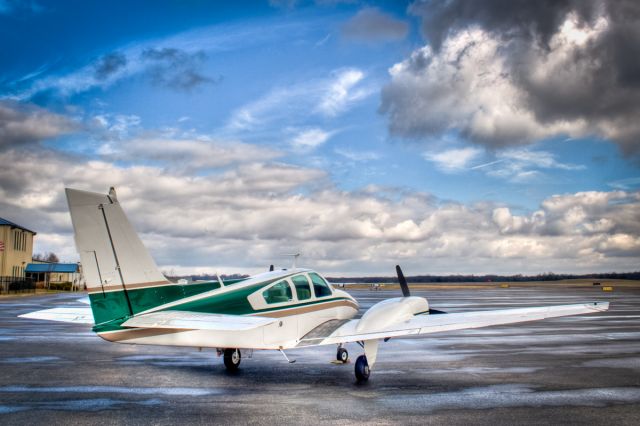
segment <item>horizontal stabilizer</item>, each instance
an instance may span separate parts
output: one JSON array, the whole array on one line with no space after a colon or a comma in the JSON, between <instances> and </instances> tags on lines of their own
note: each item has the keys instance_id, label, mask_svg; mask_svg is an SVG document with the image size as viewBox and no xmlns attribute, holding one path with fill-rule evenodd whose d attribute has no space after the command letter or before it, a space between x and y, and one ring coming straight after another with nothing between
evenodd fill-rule
<instances>
[{"instance_id":1,"label":"horizontal stabilizer","mask_svg":"<svg viewBox=\"0 0 640 426\"><path fill-rule=\"evenodd\" d=\"M181 311L159 311L133 317L122 324L123 327L142 328L151 328L174 329L197 330L236 331L248 330L260 327L276 322L278 319L255 316L246 316L202 313Z\"/></svg>"},{"instance_id":2,"label":"horizontal stabilizer","mask_svg":"<svg viewBox=\"0 0 640 426\"><path fill-rule=\"evenodd\" d=\"M94 320L90 306L83 306L81 307L64 307L42 310L20 315L18 316L23 318L47 320L84 324L94 324Z\"/></svg>"}]
</instances>

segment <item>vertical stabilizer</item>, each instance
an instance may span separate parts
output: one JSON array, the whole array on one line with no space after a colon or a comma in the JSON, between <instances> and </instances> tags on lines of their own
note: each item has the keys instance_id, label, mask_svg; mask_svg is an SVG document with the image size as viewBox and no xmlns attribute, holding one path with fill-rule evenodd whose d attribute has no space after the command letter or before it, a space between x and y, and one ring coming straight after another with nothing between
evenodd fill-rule
<instances>
[{"instance_id":1,"label":"vertical stabilizer","mask_svg":"<svg viewBox=\"0 0 640 426\"><path fill-rule=\"evenodd\" d=\"M160 271L128 220L115 195L115 191L112 187L108 195L72 189L65 189L74 230L76 246L80 256L96 324L134 314L148 308L153 304L153 300L149 300L148 293L144 299L144 306L140 304L140 289L170 284ZM132 295L132 290L139 295Z\"/></svg>"}]
</instances>

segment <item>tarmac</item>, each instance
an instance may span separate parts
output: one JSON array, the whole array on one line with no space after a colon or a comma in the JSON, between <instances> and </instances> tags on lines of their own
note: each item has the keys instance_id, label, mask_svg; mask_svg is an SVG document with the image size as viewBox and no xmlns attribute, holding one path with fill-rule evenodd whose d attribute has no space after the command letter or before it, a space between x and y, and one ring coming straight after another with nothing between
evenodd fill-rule
<instances>
[{"instance_id":1,"label":"tarmac","mask_svg":"<svg viewBox=\"0 0 640 426\"><path fill-rule=\"evenodd\" d=\"M106 342L93 334L88 326L16 318L20 314L50 307L75 305L81 294L60 294L0 299L0 425L25 424L307 424L477 424L481 425L522 424L596 424L637 425L640 417L640 289L627 288L605 293L598 288L545 288L439 289L411 293L428 298L433 308L450 312L600 301L611 301L611 309L607 313L544 320L537 322L430 335L419 339L392 340L381 344L377 362L368 383L356 384L352 364L333 364L336 348L332 346L287 351L287 355L297 362L289 365L278 352L256 351L251 358L244 352L240 372L229 375L214 350L125 345ZM361 303L361 312L383 298L399 296L395 291L350 290ZM352 361L362 352L359 346L351 343L348 347Z\"/></svg>"}]
</instances>

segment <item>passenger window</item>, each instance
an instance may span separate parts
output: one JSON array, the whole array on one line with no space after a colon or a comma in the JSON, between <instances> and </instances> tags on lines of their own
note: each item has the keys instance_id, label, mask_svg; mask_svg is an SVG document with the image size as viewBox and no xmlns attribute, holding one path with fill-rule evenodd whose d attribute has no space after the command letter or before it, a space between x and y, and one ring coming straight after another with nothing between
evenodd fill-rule
<instances>
[{"instance_id":1,"label":"passenger window","mask_svg":"<svg viewBox=\"0 0 640 426\"><path fill-rule=\"evenodd\" d=\"M315 273L310 273L309 275L312 281L316 297L330 296L332 293L331 289L324 279Z\"/></svg>"},{"instance_id":2,"label":"passenger window","mask_svg":"<svg viewBox=\"0 0 640 426\"><path fill-rule=\"evenodd\" d=\"M263 296L267 304L271 304L287 302L292 300L292 292L290 287L287 281L280 281L268 289L263 292Z\"/></svg>"},{"instance_id":3,"label":"passenger window","mask_svg":"<svg viewBox=\"0 0 640 426\"><path fill-rule=\"evenodd\" d=\"M311 292L308 280L304 275L293 276L292 280L295 286L298 300L305 300L311 298Z\"/></svg>"}]
</instances>

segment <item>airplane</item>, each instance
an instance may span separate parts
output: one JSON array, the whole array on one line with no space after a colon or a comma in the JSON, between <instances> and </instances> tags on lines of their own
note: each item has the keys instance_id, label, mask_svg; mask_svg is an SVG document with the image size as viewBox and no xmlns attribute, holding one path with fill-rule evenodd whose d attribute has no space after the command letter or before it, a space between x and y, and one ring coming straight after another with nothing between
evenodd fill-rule
<instances>
[{"instance_id":1,"label":"airplane","mask_svg":"<svg viewBox=\"0 0 640 426\"><path fill-rule=\"evenodd\" d=\"M321 345L337 345L336 363L348 363L349 357L345 344L358 343L364 351L355 361L355 375L358 382L367 382L376 361L380 341L399 338L424 336L434 333L538 320L548 318L608 311L609 302L597 302L552 306L454 313L447 313L431 308L427 298L412 296L400 266L395 267L403 297L390 298L373 305L358 319L359 305L356 299L345 291L335 288L316 271L304 268L275 269L246 278L184 284L172 283L162 274L127 218L113 189L107 194L65 189L73 226L76 247L81 259L86 282L90 306L52 308L20 315L21 317L91 324L95 333L106 341L129 344L160 345L206 348L215 348L229 371L236 371L241 363L242 351L277 350L291 363L284 350Z\"/></svg>"}]
</instances>

